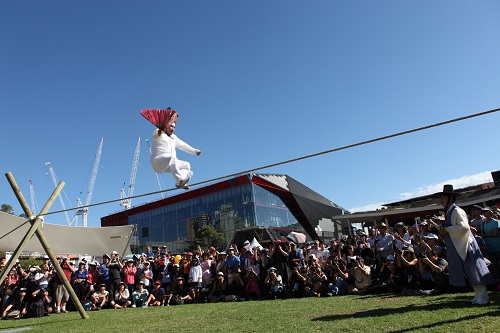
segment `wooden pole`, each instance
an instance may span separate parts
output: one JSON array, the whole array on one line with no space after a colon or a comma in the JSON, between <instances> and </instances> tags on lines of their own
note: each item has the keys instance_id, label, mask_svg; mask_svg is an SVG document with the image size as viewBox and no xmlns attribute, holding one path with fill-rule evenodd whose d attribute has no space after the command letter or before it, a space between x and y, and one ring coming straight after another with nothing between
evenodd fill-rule
<instances>
[{"instance_id":1,"label":"wooden pole","mask_svg":"<svg viewBox=\"0 0 500 333\"><path fill-rule=\"evenodd\" d=\"M1 273L0 278L0 286L7 275L11 270L13 266L15 261L17 260L27 244L38 228L43 221L43 215L48 212L53 203L61 191L64 186L64 182L61 182L56 188L47 202L40 212L40 214L36 217L28 216L31 226L26 234L18 246L9 260ZM22 193L19 195L22 196ZM31 210L29 213L31 214Z\"/></svg>"},{"instance_id":2,"label":"wooden pole","mask_svg":"<svg viewBox=\"0 0 500 333\"><path fill-rule=\"evenodd\" d=\"M40 227L36 228L36 234L42 246L52 262L57 273L61 279L71 298L73 302L80 314L83 319L88 319L88 316L85 311L77 296L73 289L57 259L44 235ZM29 206L23 196L21 191L18 186L12 174L7 172L6 176L23 210L27 216L32 216ZM29 223L35 223L32 219ZM62 181L62 187L64 184Z\"/></svg>"}]
</instances>

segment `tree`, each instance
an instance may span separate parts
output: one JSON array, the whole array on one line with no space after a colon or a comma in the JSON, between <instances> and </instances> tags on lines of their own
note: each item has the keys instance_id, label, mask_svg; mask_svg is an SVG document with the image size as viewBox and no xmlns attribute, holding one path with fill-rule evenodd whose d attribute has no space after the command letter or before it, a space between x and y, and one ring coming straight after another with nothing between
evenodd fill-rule
<instances>
[{"instance_id":1,"label":"tree","mask_svg":"<svg viewBox=\"0 0 500 333\"><path fill-rule=\"evenodd\" d=\"M13 207L7 204L2 204L0 208L0 211L2 211L9 214L14 215L14 212Z\"/></svg>"},{"instance_id":2,"label":"tree","mask_svg":"<svg viewBox=\"0 0 500 333\"><path fill-rule=\"evenodd\" d=\"M203 248L207 248L211 246L218 247L222 245L224 241L224 235L222 232L218 232L213 226L205 225L198 229L195 233L195 238L192 243L194 248L196 248L199 246Z\"/></svg>"}]
</instances>

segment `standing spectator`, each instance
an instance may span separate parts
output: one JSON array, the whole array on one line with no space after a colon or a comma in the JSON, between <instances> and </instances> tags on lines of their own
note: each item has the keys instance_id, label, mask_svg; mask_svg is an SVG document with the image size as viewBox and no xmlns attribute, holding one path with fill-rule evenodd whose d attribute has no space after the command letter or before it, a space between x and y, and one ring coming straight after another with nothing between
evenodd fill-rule
<instances>
[{"instance_id":1,"label":"standing spectator","mask_svg":"<svg viewBox=\"0 0 500 333\"><path fill-rule=\"evenodd\" d=\"M97 287L99 282L98 271L99 263L96 261L94 261L89 263L89 269L87 277L88 292L86 296L87 299L90 299L90 296L98 289Z\"/></svg>"},{"instance_id":2,"label":"standing spectator","mask_svg":"<svg viewBox=\"0 0 500 333\"><path fill-rule=\"evenodd\" d=\"M130 295L132 294L135 288L135 279L137 271L137 267L134 265L134 261L133 259L129 259L126 265L123 269L124 277L124 281L123 281L126 285Z\"/></svg>"},{"instance_id":3,"label":"standing spectator","mask_svg":"<svg viewBox=\"0 0 500 333\"><path fill-rule=\"evenodd\" d=\"M142 282L144 286L144 288L148 290L148 294L149 293L151 289L152 291L153 277L152 271L151 271L149 262L145 262L144 264L144 268L142 272L139 277L141 283Z\"/></svg>"},{"instance_id":4,"label":"standing spectator","mask_svg":"<svg viewBox=\"0 0 500 333\"><path fill-rule=\"evenodd\" d=\"M320 262L324 267L325 263L326 265L327 259L330 255L329 251L326 249L326 245L325 242L321 241L319 245L319 249L317 252L317 257L320 261Z\"/></svg>"},{"instance_id":5,"label":"standing spectator","mask_svg":"<svg viewBox=\"0 0 500 333\"><path fill-rule=\"evenodd\" d=\"M39 289L43 288L47 289L49 285L49 267L47 264L43 264L40 268L40 271L35 274L35 280Z\"/></svg>"},{"instance_id":6,"label":"standing spectator","mask_svg":"<svg viewBox=\"0 0 500 333\"><path fill-rule=\"evenodd\" d=\"M312 248L307 250L309 251L307 253L308 255L313 254L317 258L319 250L319 240L315 240L313 243Z\"/></svg>"},{"instance_id":7,"label":"standing spectator","mask_svg":"<svg viewBox=\"0 0 500 333\"><path fill-rule=\"evenodd\" d=\"M484 221L485 223L486 219L482 214L482 207L478 205L474 205L471 210L471 216L473 219L469 221L469 225L476 228L478 230L482 230L481 228Z\"/></svg>"},{"instance_id":8,"label":"standing spectator","mask_svg":"<svg viewBox=\"0 0 500 333\"><path fill-rule=\"evenodd\" d=\"M288 262L289 268L295 267L298 265L302 265L303 259L303 255L301 250L297 249L297 245L293 242L289 243L290 248L290 252L288 258Z\"/></svg>"},{"instance_id":9,"label":"standing spectator","mask_svg":"<svg viewBox=\"0 0 500 333\"><path fill-rule=\"evenodd\" d=\"M494 266L499 270L500 268L500 236L499 232L500 226L500 222L493 218L493 212L488 206L482 209L485 219L481 225L481 235L485 242L487 246L486 251L488 257Z\"/></svg>"},{"instance_id":10,"label":"standing spectator","mask_svg":"<svg viewBox=\"0 0 500 333\"><path fill-rule=\"evenodd\" d=\"M376 239L377 233L376 229L372 228L370 229L369 230L369 238L368 236L367 241L370 245L370 248L375 249L376 249Z\"/></svg>"},{"instance_id":11,"label":"standing spectator","mask_svg":"<svg viewBox=\"0 0 500 333\"><path fill-rule=\"evenodd\" d=\"M108 288L109 290L109 266L111 257L107 254L103 254L103 262L100 266L98 271L98 275L100 284L105 284Z\"/></svg>"},{"instance_id":12,"label":"standing spectator","mask_svg":"<svg viewBox=\"0 0 500 333\"><path fill-rule=\"evenodd\" d=\"M387 233L387 226L383 221L380 225L379 230L379 234L376 238L376 245L377 251L379 254L381 261L384 261L390 255L394 255L393 248L393 240L394 240L393 236Z\"/></svg>"},{"instance_id":13,"label":"standing spectator","mask_svg":"<svg viewBox=\"0 0 500 333\"><path fill-rule=\"evenodd\" d=\"M288 282L288 273L289 267L288 262L289 250L286 243L280 240L276 240L274 247L270 251L269 255L272 259L273 265L276 268L278 276L279 274L283 280L282 282L284 287Z\"/></svg>"},{"instance_id":14,"label":"standing spectator","mask_svg":"<svg viewBox=\"0 0 500 333\"><path fill-rule=\"evenodd\" d=\"M85 269L85 264L84 262L80 262L78 266L78 269L73 273L72 280L72 285L75 292L78 298L82 304L83 304L87 294L87 286L88 272L86 268Z\"/></svg>"},{"instance_id":15,"label":"standing spectator","mask_svg":"<svg viewBox=\"0 0 500 333\"><path fill-rule=\"evenodd\" d=\"M198 302L202 300L200 298L201 290L203 287L202 279L203 273L202 268L199 264L199 259L196 257L192 260L189 274L189 278L188 282L190 294L194 302Z\"/></svg>"},{"instance_id":16,"label":"standing spectator","mask_svg":"<svg viewBox=\"0 0 500 333\"><path fill-rule=\"evenodd\" d=\"M210 283L212 278L211 267L212 261L208 252L203 252L202 257L200 265L202 269L202 281L205 286L208 286Z\"/></svg>"},{"instance_id":17,"label":"standing spectator","mask_svg":"<svg viewBox=\"0 0 500 333\"><path fill-rule=\"evenodd\" d=\"M123 266L119 257L117 251L113 251L111 257L111 259L109 263L109 294L110 300L114 299L115 292L118 288L118 286L121 282L121 271L123 267Z\"/></svg>"},{"instance_id":18,"label":"standing spectator","mask_svg":"<svg viewBox=\"0 0 500 333\"><path fill-rule=\"evenodd\" d=\"M396 228L396 233L394 233L395 245L397 250L401 250L405 247L407 247L411 245L411 237L407 230L407 229L403 222L399 222L395 224Z\"/></svg>"},{"instance_id":19,"label":"standing spectator","mask_svg":"<svg viewBox=\"0 0 500 333\"><path fill-rule=\"evenodd\" d=\"M475 240L471 234L466 213L459 207L455 205L456 195L452 185L444 185L443 192L439 193L441 199L441 203L445 210L446 214L445 226L439 233L444 236L447 249L447 255L449 275L449 284L457 286L465 286L466 282L464 276L467 276L469 282L473 287L475 292L475 296L471 301L472 304L482 305L489 303L486 285L495 283L487 267L483 257Z\"/></svg>"},{"instance_id":20,"label":"standing spectator","mask_svg":"<svg viewBox=\"0 0 500 333\"><path fill-rule=\"evenodd\" d=\"M55 306L57 314L61 313L65 313L67 312L66 308L66 304L69 299L69 294L67 290L62 281L61 277L56 273L54 277L55 299ZM74 271L74 267L68 263L68 258L64 257L59 257L60 265L68 281L71 281L71 276Z\"/></svg>"},{"instance_id":21,"label":"standing spectator","mask_svg":"<svg viewBox=\"0 0 500 333\"><path fill-rule=\"evenodd\" d=\"M228 257L227 257L225 262L228 267L232 267L233 271L235 272L239 270L240 263L240 259L235 253L235 248L231 247L229 247L228 250Z\"/></svg>"},{"instance_id":22,"label":"standing spectator","mask_svg":"<svg viewBox=\"0 0 500 333\"><path fill-rule=\"evenodd\" d=\"M367 236L365 232L361 231L359 234L359 239L357 243L357 246L358 252L362 249L367 248L371 248L371 246L369 242L367 242Z\"/></svg>"}]
</instances>

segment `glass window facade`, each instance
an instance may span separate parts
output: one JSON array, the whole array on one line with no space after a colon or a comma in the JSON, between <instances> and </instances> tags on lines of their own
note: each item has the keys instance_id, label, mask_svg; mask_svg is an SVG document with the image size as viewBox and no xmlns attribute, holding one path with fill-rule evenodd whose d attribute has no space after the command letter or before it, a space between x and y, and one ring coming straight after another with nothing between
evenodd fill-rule
<instances>
[{"instance_id":1,"label":"glass window facade","mask_svg":"<svg viewBox=\"0 0 500 333\"><path fill-rule=\"evenodd\" d=\"M292 225L297 226L298 222L285 205L280 197L253 183L249 183L216 192L129 216L128 223L137 225L138 235L138 244L143 245L168 244L173 251L176 243L183 243L194 238L194 231L205 225L209 225L224 233L226 242L230 242L236 230L257 226L276 227L287 227Z\"/></svg>"}]
</instances>

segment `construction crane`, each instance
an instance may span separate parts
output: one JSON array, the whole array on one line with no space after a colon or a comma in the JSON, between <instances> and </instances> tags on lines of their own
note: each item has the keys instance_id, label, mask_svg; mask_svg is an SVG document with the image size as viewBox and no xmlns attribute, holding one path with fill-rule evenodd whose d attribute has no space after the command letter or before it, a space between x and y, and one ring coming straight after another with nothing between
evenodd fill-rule
<instances>
[{"instance_id":1,"label":"construction crane","mask_svg":"<svg viewBox=\"0 0 500 333\"><path fill-rule=\"evenodd\" d=\"M78 207L85 206L77 211L76 216L82 216L82 227L87 227L88 213L88 205L90 204L95 184L97 174L102 153L103 139L102 137L96 153L93 165L92 172L88 188L84 205L83 206L79 198L77 199Z\"/></svg>"},{"instance_id":2,"label":"construction crane","mask_svg":"<svg viewBox=\"0 0 500 333\"><path fill-rule=\"evenodd\" d=\"M68 226L71 226L73 222L76 218L76 214L71 221L69 218L69 216L65 206L64 201L61 194L60 193L58 197L65 215ZM59 182L55 173L50 163L51 162L45 162L46 165L49 169L54 185L57 188Z\"/></svg>"},{"instance_id":3,"label":"construction crane","mask_svg":"<svg viewBox=\"0 0 500 333\"><path fill-rule=\"evenodd\" d=\"M121 197L120 205L125 207L125 209L129 209L131 207L131 203L135 184L136 175L138 164L140 152L140 138L139 136L137 143L134 154L132 166L131 174L129 182L128 193L126 196L124 188L121 189L120 197Z\"/></svg>"},{"instance_id":4,"label":"construction crane","mask_svg":"<svg viewBox=\"0 0 500 333\"><path fill-rule=\"evenodd\" d=\"M36 200L35 192L32 180L28 180L30 188L30 196L32 208L32 213L35 215L37 215L38 208L38 204Z\"/></svg>"},{"instance_id":5,"label":"construction crane","mask_svg":"<svg viewBox=\"0 0 500 333\"><path fill-rule=\"evenodd\" d=\"M159 175L158 173L155 173L157 181L159 188L160 191L162 191L162 188L160 180ZM146 139L146 142L148 146L148 150L151 156L151 147L148 139ZM164 192L161 192L161 197L164 198Z\"/></svg>"}]
</instances>

